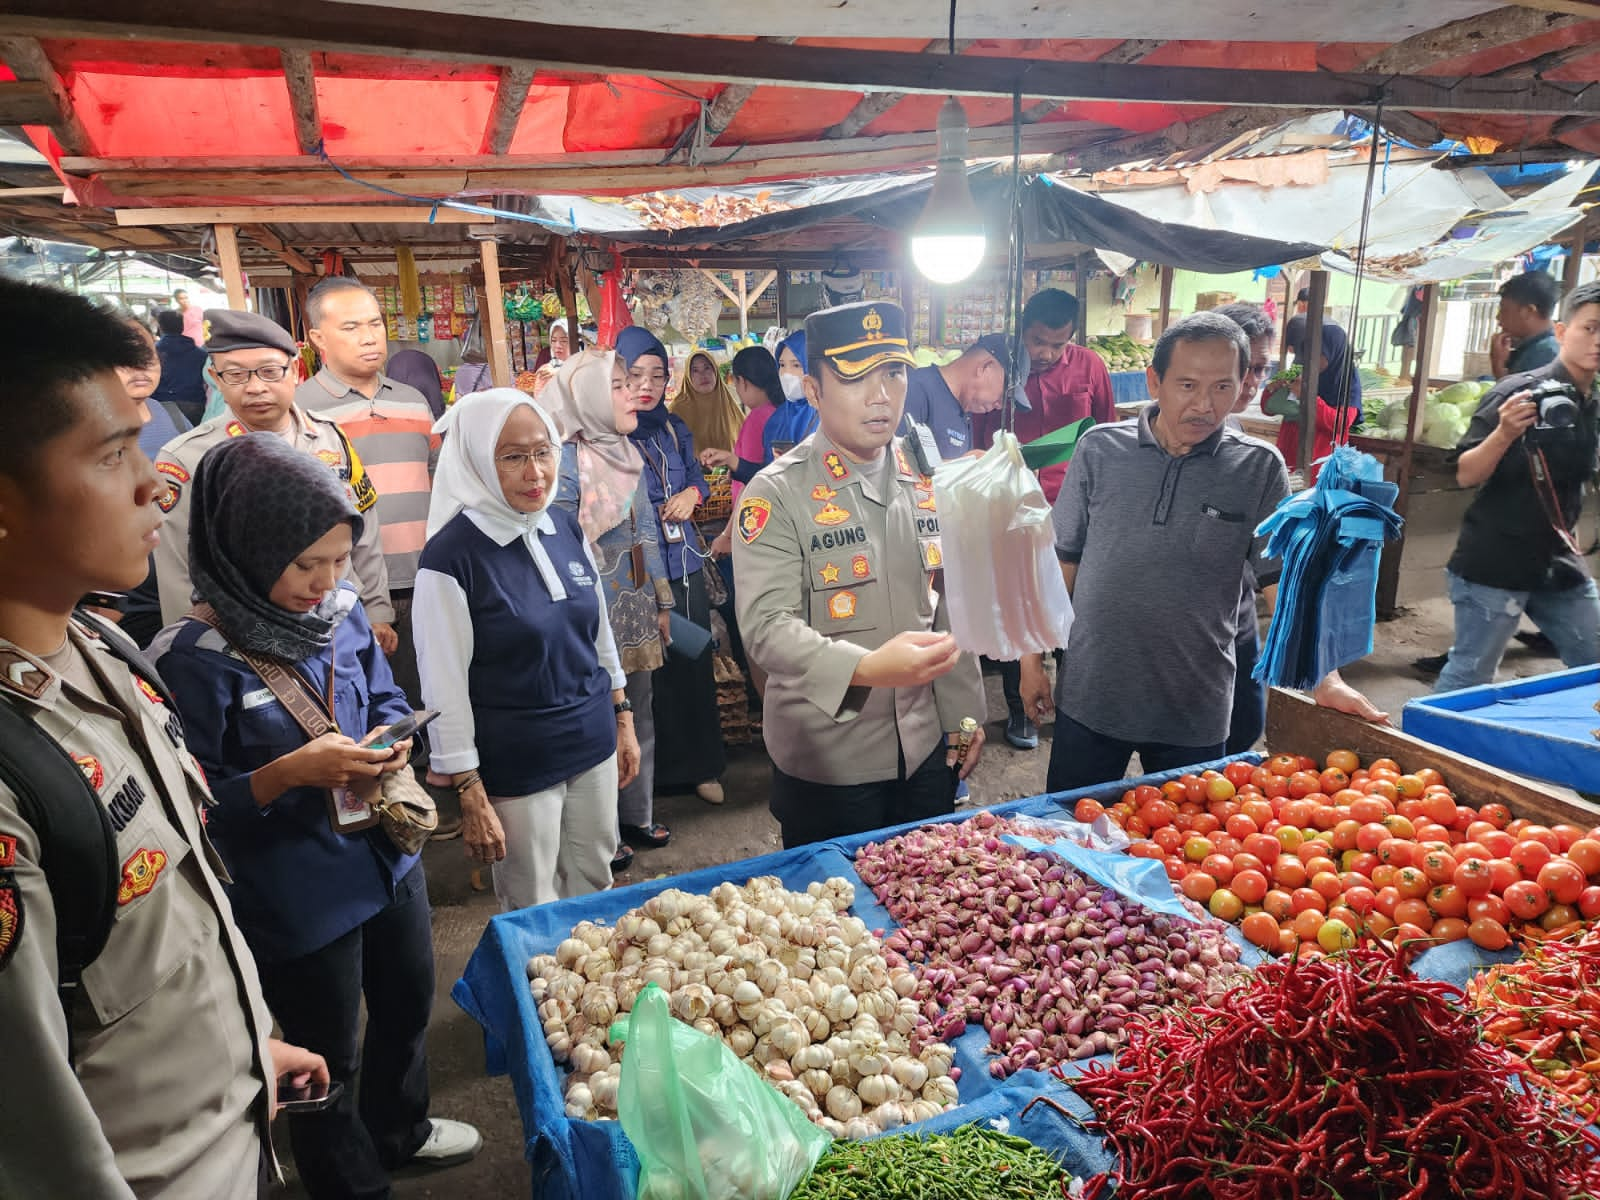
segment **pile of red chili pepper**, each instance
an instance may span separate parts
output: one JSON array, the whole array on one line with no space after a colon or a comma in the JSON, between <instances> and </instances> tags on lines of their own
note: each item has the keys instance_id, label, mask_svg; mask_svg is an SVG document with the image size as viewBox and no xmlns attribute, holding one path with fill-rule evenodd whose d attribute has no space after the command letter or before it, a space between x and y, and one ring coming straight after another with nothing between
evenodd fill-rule
<instances>
[{"instance_id":1,"label":"pile of red chili pepper","mask_svg":"<svg viewBox=\"0 0 1600 1200\"><path fill-rule=\"evenodd\" d=\"M1554 1099L1592 1122L1600 1115L1600 929L1591 928L1580 938L1528 940L1524 947L1524 958L1514 963L1497 965L1474 978L1468 985L1467 996L1483 1017L1485 1039L1506 1048L1527 1078L1553 1095Z\"/></svg>"},{"instance_id":2,"label":"pile of red chili pepper","mask_svg":"<svg viewBox=\"0 0 1600 1200\"><path fill-rule=\"evenodd\" d=\"M1600 1195L1600 1139L1532 1093L1510 1085L1517 1072L1505 1052L1482 1041L1479 1023L1450 985L1414 978L1390 950L1373 946L1314 961L1298 957L1268 963L1219 998L1156 1015L1131 1027L1128 1041L1111 1067L1095 1065L1070 1084L1091 1103L1119 1158L1117 1197L1132 1200L1289 1200L1293 1198L1391 1200L1562 1198Z\"/></svg>"}]
</instances>

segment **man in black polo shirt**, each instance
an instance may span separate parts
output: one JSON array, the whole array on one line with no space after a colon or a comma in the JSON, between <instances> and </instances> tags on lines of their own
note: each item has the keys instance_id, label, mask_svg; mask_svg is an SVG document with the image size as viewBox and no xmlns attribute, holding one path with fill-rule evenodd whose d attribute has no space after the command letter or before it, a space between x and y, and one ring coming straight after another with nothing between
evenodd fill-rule
<instances>
[{"instance_id":1,"label":"man in black polo shirt","mask_svg":"<svg viewBox=\"0 0 1600 1200\"><path fill-rule=\"evenodd\" d=\"M1491 369L1495 380L1535 370L1548 364L1556 358L1558 351L1553 319L1560 300L1560 288L1555 278L1545 271L1533 270L1514 275L1499 289L1500 301L1496 316L1501 332L1492 339L1490 347Z\"/></svg>"},{"instance_id":2,"label":"man in black polo shirt","mask_svg":"<svg viewBox=\"0 0 1600 1200\"><path fill-rule=\"evenodd\" d=\"M1544 368L1505 377L1484 397L1458 447L1457 480L1462 487L1478 487L1447 570L1455 618L1455 641L1434 690L1443 691L1490 683L1524 612L1550 640L1568 667L1600 662L1600 598L1575 539L1584 483L1595 471L1600 440L1600 405L1594 388L1600 365L1600 282L1576 288L1567 299L1563 320L1555 325L1559 356ZM1563 386L1564 396L1539 395L1553 383Z\"/></svg>"},{"instance_id":3,"label":"man in black polo shirt","mask_svg":"<svg viewBox=\"0 0 1600 1200\"><path fill-rule=\"evenodd\" d=\"M1250 365L1250 344L1239 325L1215 313L1200 313L1173 324L1158 342L1147 382L1157 402L1133 420L1098 426L1084 434L1053 510L1057 552L1076 613L1055 694L1056 724L1047 781L1052 792L1120 778L1135 750L1148 773L1221 757L1230 726L1241 580L1248 563L1264 587L1278 572L1260 557L1265 545L1254 529L1289 493L1284 461L1272 446L1224 426ZM1039 655L1023 660L1021 692L1030 712L1046 711L1051 701Z\"/></svg>"}]
</instances>

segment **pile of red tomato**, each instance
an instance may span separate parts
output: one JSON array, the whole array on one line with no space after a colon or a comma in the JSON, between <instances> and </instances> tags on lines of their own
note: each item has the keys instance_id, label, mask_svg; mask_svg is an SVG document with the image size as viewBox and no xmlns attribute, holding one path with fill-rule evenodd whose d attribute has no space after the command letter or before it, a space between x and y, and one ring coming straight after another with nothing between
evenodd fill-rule
<instances>
[{"instance_id":1,"label":"pile of red tomato","mask_svg":"<svg viewBox=\"0 0 1600 1200\"><path fill-rule=\"evenodd\" d=\"M1087 823L1103 812L1135 839L1129 854L1161 860L1178 889L1221 919L1240 923L1249 942L1284 953L1309 944L1331 953L1368 936L1401 942L1470 940L1487 949L1504 949L1516 924L1536 922L1549 932L1600 915L1600 828L1547 827L1514 818L1504 805L1492 802L1475 809L1458 802L1438 772L1430 768L1405 773L1393 759L1379 758L1363 768L1354 752L1336 749L1321 766L1304 756L1278 754L1261 765L1233 762L1224 769L1130 789L1109 809L1092 799L1078 801L1074 817Z\"/></svg>"}]
</instances>

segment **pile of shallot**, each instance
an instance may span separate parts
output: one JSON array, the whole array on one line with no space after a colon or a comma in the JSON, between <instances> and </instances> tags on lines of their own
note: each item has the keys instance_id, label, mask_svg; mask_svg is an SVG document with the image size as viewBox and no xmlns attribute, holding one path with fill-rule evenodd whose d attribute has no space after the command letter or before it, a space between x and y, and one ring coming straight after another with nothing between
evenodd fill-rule
<instances>
[{"instance_id":1,"label":"pile of shallot","mask_svg":"<svg viewBox=\"0 0 1600 1200\"><path fill-rule=\"evenodd\" d=\"M946 1041L961 1036L970 1021L980 1023L990 1033L991 1075L1002 1079L1015 1072L1113 1051L1124 1042L1124 1028L1131 1014L1154 1014L1177 1002L1214 995L1242 973L1239 951L1216 921L1192 923L1154 912L1092 882L1057 859L1000 840L1010 828L1005 820L985 811L965 822L930 825L861 850L854 865L900 927L883 940L892 968L917 963L920 1012Z\"/></svg>"},{"instance_id":2,"label":"pile of shallot","mask_svg":"<svg viewBox=\"0 0 1600 1200\"><path fill-rule=\"evenodd\" d=\"M592 1120L616 1116L622 1046L608 1044L608 1029L618 1014L630 1011L639 992L652 981L664 990L675 1017L728 1045L819 1125L837 1137L860 1138L934 1116L958 1103L951 1047L938 1043L917 999L918 980L904 964L891 969L880 943L849 910L855 887L842 877L811 883L805 893L787 892L775 877L757 877L742 887L723 882L706 897L670 888L618 919L614 929L583 921L551 954L533 957L526 967L548 1046L557 1063L572 1066L565 1095L568 1117Z\"/></svg>"}]
</instances>

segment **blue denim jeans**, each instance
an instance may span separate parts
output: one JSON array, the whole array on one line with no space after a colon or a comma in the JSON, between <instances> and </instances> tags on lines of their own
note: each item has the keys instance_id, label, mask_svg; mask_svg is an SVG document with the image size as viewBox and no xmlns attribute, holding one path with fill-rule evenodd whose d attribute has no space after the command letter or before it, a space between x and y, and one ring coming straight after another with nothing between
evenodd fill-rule
<instances>
[{"instance_id":1,"label":"blue denim jeans","mask_svg":"<svg viewBox=\"0 0 1600 1200\"><path fill-rule=\"evenodd\" d=\"M1455 638L1450 653L1433 691L1442 692L1491 683L1524 612L1552 642L1564 664L1570 668L1600 662L1600 594L1593 579L1573 588L1553 591L1510 591L1473 583L1447 571L1450 598L1455 611Z\"/></svg>"}]
</instances>

